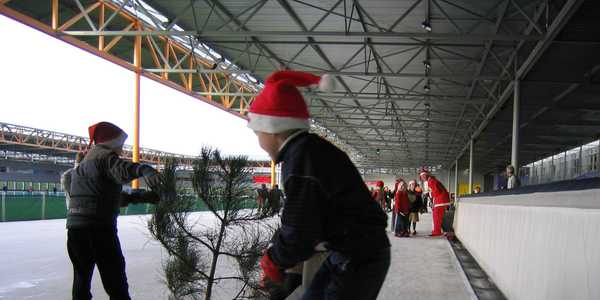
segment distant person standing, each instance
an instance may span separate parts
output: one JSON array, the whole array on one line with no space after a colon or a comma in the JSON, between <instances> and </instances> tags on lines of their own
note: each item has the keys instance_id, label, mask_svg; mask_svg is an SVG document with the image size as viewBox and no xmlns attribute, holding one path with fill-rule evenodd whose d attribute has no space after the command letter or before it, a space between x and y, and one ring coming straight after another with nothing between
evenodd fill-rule
<instances>
[{"instance_id":1,"label":"distant person standing","mask_svg":"<svg viewBox=\"0 0 600 300\"><path fill-rule=\"evenodd\" d=\"M107 122L100 122L89 127L90 144L94 144L81 162L71 173L71 183L66 192L70 196L66 226L68 230L67 249L74 270L72 293L72 299L91 299L91 283L94 267L98 267L104 288L111 299L130 299L125 268L125 262L117 233L117 220L120 206L126 206L129 202L134 203L139 202L154 203L158 202L158 196L150 191L131 199L122 193L123 185L139 177L146 177L148 183L153 184L159 180L156 170L149 166L131 162L120 158L127 134L115 125Z\"/></svg>"},{"instance_id":2,"label":"distant person standing","mask_svg":"<svg viewBox=\"0 0 600 300\"><path fill-rule=\"evenodd\" d=\"M395 196L394 207L394 211L396 214L396 223L394 228L395 236L398 237L409 237L409 220L410 204L407 190L407 186L405 181L400 181Z\"/></svg>"},{"instance_id":3,"label":"distant person standing","mask_svg":"<svg viewBox=\"0 0 600 300\"><path fill-rule=\"evenodd\" d=\"M403 182L403 179L399 178L396 178L394 189L391 194L392 200L393 201L391 205L392 216L391 227L391 231L394 232L395 232L396 221L397 213L396 215L396 210L394 209L395 205L395 196L398 190L398 188L401 182Z\"/></svg>"},{"instance_id":4,"label":"distant person standing","mask_svg":"<svg viewBox=\"0 0 600 300\"><path fill-rule=\"evenodd\" d=\"M506 167L507 185L507 189L511 189L520 187L520 181L518 178L515 174L515 170L513 166L511 165L510 165Z\"/></svg>"},{"instance_id":5,"label":"distant person standing","mask_svg":"<svg viewBox=\"0 0 600 300\"><path fill-rule=\"evenodd\" d=\"M434 177L427 170L423 169L420 172L419 176L422 181L426 181L429 190L433 199L433 228L432 232L429 236L441 236L442 234L441 227L444 213L447 208L450 204L450 201L448 192L441 182Z\"/></svg>"},{"instance_id":6,"label":"distant person standing","mask_svg":"<svg viewBox=\"0 0 600 300\"><path fill-rule=\"evenodd\" d=\"M384 189L384 194L386 206L388 213L391 209L391 199L393 198L393 194L392 193L389 189L388 186L385 186Z\"/></svg>"},{"instance_id":7,"label":"distant person standing","mask_svg":"<svg viewBox=\"0 0 600 300\"><path fill-rule=\"evenodd\" d=\"M258 210L261 211L264 209L264 204L265 206L266 201L268 201L269 192L264 183L263 185L262 183L261 188L257 189L257 198Z\"/></svg>"},{"instance_id":8,"label":"distant person standing","mask_svg":"<svg viewBox=\"0 0 600 300\"><path fill-rule=\"evenodd\" d=\"M282 205L282 201L284 197L283 193L279 188L277 184L275 184L273 188L269 191L268 200L269 205L272 214L278 214Z\"/></svg>"},{"instance_id":9,"label":"distant person standing","mask_svg":"<svg viewBox=\"0 0 600 300\"><path fill-rule=\"evenodd\" d=\"M377 185L376 188L373 193L373 197L374 199L379 205L382 209L384 212L386 209L385 194L383 188L384 184L383 181L377 181Z\"/></svg>"},{"instance_id":10,"label":"distant person standing","mask_svg":"<svg viewBox=\"0 0 600 300\"><path fill-rule=\"evenodd\" d=\"M422 209L423 203L421 195L420 189L417 190L417 184L415 180L410 180L408 186L408 196L410 204L409 222L408 231L410 234L410 226L412 223L412 235L416 235L416 224L419 220L419 213Z\"/></svg>"},{"instance_id":11,"label":"distant person standing","mask_svg":"<svg viewBox=\"0 0 600 300\"><path fill-rule=\"evenodd\" d=\"M2 189L4 193L7 193L8 191L8 186L6 185L4 185Z\"/></svg>"}]
</instances>

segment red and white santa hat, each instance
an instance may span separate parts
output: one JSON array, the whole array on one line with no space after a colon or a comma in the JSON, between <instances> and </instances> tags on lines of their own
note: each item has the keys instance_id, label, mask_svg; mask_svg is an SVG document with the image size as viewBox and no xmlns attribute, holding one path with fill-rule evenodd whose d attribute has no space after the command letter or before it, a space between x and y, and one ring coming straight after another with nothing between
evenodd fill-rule
<instances>
[{"instance_id":1,"label":"red and white santa hat","mask_svg":"<svg viewBox=\"0 0 600 300\"><path fill-rule=\"evenodd\" d=\"M122 129L115 125L111 123L107 122L100 122L93 125L89 126L88 131L90 139L90 145L93 143L97 145L100 144L104 145L112 149L117 149L123 146L124 143L128 136Z\"/></svg>"},{"instance_id":2,"label":"red and white santa hat","mask_svg":"<svg viewBox=\"0 0 600 300\"><path fill-rule=\"evenodd\" d=\"M249 118L248 127L255 131L270 133L279 133L293 129L309 129L309 114L307 106L302 95L297 87L319 86L319 90L327 92L333 90L335 86L335 80L329 75L317 76L309 73L297 71L277 71L273 73L266 79L264 88L256 97L250 106L248 116Z\"/></svg>"}]
</instances>

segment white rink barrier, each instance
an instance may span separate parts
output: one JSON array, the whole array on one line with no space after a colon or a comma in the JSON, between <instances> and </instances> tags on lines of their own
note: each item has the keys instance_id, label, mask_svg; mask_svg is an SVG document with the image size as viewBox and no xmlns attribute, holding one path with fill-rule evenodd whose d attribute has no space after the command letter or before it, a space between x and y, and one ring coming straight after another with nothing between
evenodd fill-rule
<instances>
[{"instance_id":1,"label":"white rink barrier","mask_svg":"<svg viewBox=\"0 0 600 300\"><path fill-rule=\"evenodd\" d=\"M600 299L600 188L582 190L547 192L538 192L506 195L474 196L460 199L456 212L454 228L458 238L507 298L528 300L537 299Z\"/></svg>"}]
</instances>

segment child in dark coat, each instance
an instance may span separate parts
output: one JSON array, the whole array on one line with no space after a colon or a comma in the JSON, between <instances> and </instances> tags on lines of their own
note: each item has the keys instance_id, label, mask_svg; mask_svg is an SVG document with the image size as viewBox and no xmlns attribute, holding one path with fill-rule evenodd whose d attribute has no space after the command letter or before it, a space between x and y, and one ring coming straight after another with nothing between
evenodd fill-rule
<instances>
[{"instance_id":1,"label":"child in dark coat","mask_svg":"<svg viewBox=\"0 0 600 300\"><path fill-rule=\"evenodd\" d=\"M308 73L289 71L277 71L267 78L264 88L250 105L248 127L255 131L260 145L276 163L282 162L282 180L286 197L281 218L282 228L274 238L272 245L266 252L260 262L264 278L276 282L283 282L283 270L296 265L314 255L316 245L323 243L330 254L323 263L301 299L376 299L390 264L390 244L385 230L387 223L385 214L378 204L373 200L358 171L346 154L331 143L314 134L309 133L309 115L307 106L296 86L322 85L328 80Z\"/></svg>"}]
</instances>

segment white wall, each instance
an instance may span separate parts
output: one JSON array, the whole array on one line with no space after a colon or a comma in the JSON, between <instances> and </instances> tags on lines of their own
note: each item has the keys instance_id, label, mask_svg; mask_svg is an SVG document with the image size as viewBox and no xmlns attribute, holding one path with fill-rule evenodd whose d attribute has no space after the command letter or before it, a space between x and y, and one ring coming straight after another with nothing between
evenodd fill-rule
<instances>
[{"instance_id":1,"label":"white wall","mask_svg":"<svg viewBox=\"0 0 600 300\"><path fill-rule=\"evenodd\" d=\"M579 191L523 194L488 197L462 198L459 203L455 217L455 226L456 235L490 277L509 299L600 299L600 239L600 189Z\"/></svg>"}]
</instances>

